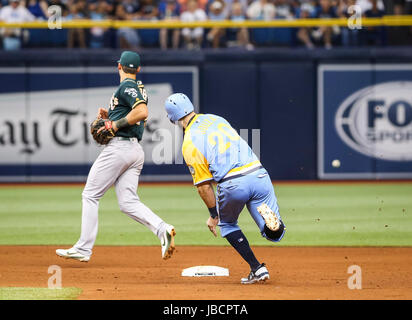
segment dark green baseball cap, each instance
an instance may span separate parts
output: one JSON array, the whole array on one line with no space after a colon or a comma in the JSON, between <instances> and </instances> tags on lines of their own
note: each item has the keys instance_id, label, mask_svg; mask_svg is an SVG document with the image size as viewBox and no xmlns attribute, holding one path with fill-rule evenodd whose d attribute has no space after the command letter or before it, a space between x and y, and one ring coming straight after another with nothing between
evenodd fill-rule
<instances>
[{"instance_id":1,"label":"dark green baseball cap","mask_svg":"<svg viewBox=\"0 0 412 320\"><path fill-rule=\"evenodd\" d=\"M124 51L121 55L120 60L118 60L118 63L123 66L137 69L140 65L140 56L136 52L128 51Z\"/></svg>"}]
</instances>

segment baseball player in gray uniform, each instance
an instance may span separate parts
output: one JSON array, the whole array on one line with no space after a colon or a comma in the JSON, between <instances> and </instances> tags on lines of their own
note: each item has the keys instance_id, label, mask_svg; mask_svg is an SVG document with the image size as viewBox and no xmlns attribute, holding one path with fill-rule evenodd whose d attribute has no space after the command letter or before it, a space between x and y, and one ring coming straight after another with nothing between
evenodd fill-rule
<instances>
[{"instance_id":1,"label":"baseball player in gray uniform","mask_svg":"<svg viewBox=\"0 0 412 320\"><path fill-rule=\"evenodd\" d=\"M120 210L136 221L148 227L161 241L162 253L162 258L167 259L171 257L175 249L174 238L176 234L175 229L172 225L166 223L141 202L137 194L138 181L144 162L144 152L139 142L142 138L145 122L148 116L148 110L147 106L148 100L146 92L142 83L136 80L136 76L140 69L140 57L136 52L124 51L118 63L118 70L120 77L120 85L111 98L109 109L99 108L97 117L104 120L104 125L99 131L106 131L112 134L108 142L92 166L88 176L86 185L82 194L82 219L81 236L77 243L70 249L59 249L55 251L58 256L86 262L90 260L98 229L98 213L99 201L110 187L114 185L119 204Z\"/></svg>"}]
</instances>

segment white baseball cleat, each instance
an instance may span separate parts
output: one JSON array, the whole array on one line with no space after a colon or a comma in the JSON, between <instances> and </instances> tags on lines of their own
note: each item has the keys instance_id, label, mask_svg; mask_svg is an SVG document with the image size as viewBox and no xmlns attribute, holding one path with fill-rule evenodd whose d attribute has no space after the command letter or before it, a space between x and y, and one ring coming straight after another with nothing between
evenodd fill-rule
<instances>
[{"instance_id":1,"label":"white baseball cleat","mask_svg":"<svg viewBox=\"0 0 412 320\"><path fill-rule=\"evenodd\" d=\"M77 251L76 250L76 249L72 247L73 248L67 249L58 249L56 250L56 254L61 257L68 259L74 259L83 262L88 262L90 259L90 257L82 254Z\"/></svg>"},{"instance_id":2,"label":"white baseball cleat","mask_svg":"<svg viewBox=\"0 0 412 320\"><path fill-rule=\"evenodd\" d=\"M165 230L161 238L162 256L163 259L166 260L170 258L175 250L174 238L176 234L175 228L171 225L168 225Z\"/></svg>"},{"instance_id":3,"label":"white baseball cleat","mask_svg":"<svg viewBox=\"0 0 412 320\"><path fill-rule=\"evenodd\" d=\"M251 271L247 278L242 278L241 280L241 284L252 284L258 282L264 282L269 279L270 279L269 273L264 263L263 262L255 272Z\"/></svg>"},{"instance_id":4,"label":"white baseball cleat","mask_svg":"<svg viewBox=\"0 0 412 320\"><path fill-rule=\"evenodd\" d=\"M276 214L271 210L269 206L264 203L258 207L257 208L258 211L265 221L266 226L271 230L273 231L277 231L280 227L280 221Z\"/></svg>"}]
</instances>

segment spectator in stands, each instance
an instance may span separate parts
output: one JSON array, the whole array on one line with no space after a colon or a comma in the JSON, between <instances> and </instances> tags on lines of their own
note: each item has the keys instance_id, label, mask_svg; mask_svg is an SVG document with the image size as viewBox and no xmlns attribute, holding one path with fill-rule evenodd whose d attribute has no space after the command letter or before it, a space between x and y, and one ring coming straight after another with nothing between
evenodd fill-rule
<instances>
[{"instance_id":1,"label":"spectator in stands","mask_svg":"<svg viewBox=\"0 0 412 320\"><path fill-rule=\"evenodd\" d=\"M386 33L385 27L381 26L375 27L369 27L371 26L365 28L362 33L363 37L363 43L367 45L385 45L386 41L385 37ZM379 9L378 0L368 0L371 4L371 8L365 11L364 16L368 18L380 18L385 15L385 11L383 9Z\"/></svg>"},{"instance_id":2,"label":"spectator in stands","mask_svg":"<svg viewBox=\"0 0 412 320\"><path fill-rule=\"evenodd\" d=\"M367 17L371 17L380 18L384 16L385 14L385 13L384 9L379 8L378 4L378 0L369 0L369 2L371 5L369 9L365 11L365 16Z\"/></svg>"},{"instance_id":3,"label":"spectator in stands","mask_svg":"<svg viewBox=\"0 0 412 320\"><path fill-rule=\"evenodd\" d=\"M114 19L115 17L116 10L117 4L118 6L117 0L105 0L106 4L106 11L107 19Z\"/></svg>"},{"instance_id":4,"label":"spectator in stands","mask_svg":"<svg viewBox=\"0 0 412 320\"><path fill-rule=\"evenodd\" d=\"M188 9L188 4L189 0L177 0L178 3L181 9L181 12L187 11ZM197 0L197 4L198 8L199 8L205 11L206 12L208 2L210 1L208 0Z\"/></svg>"},{"instance_id":5,"label":"spectator in stands","mask_svg":"<svg viewBox=\"0 0 412 320\"><path fill-rule=\"evenodd\" d=\"M35 18L29 11L28 9L20 5L20 0L10 0L10 4L2 8L0 12L0 21L12 23L15 22L24 22L33 21ZM3 39L3 48L6 50L17 50L21 48L22 44L22 30L19 28L5 28L0 31Z\"/></svg>"},{"instance_id":6,"label":"spectator in stands","mask_svg":"<svg viewBox=\"0 0 412 320\"><path fill-rule=\"evenodd\" d=\"M86 5L86 0L80 0L76 2L74 1L68 5L69 9L69 13L66 17L66 20L71 20L84 19L88 18L88 15ZM85 29L76 28L74 29L68 29L68 48L73 48L77 45L80 48L86 48L86 40Z\"/></svg>"},{"instance_id":7,"label":"spectator in stands","mask_svg":"<svg viewBox=\"0 0 412 320\"><path fill-rule=\"evenodd\" d=\"M135 49L139 47L140 41L138 34L136 30L131 28L119 28L117 31L118 44L120 48L125 49ZM137 18L137 13L140 9L138 3L134 0L124 0L117 5L115 15L116 19L121 20L133 20Z\"/></svg>"},{"instance_id":8,"label":"spectator in stands","mask_svg":"<svg viewBox=\"0 0 412 320\"><path fill-rule=\"evenodd\" d=\"M119 18L123 20L124 19L130 20L134 19L137 13L140 9L140 6L138 1L134 0L123 0L118 3L117 9L121 9L123 10L119 17Z\"/></svg>"},{"instance_id":9,"label":"spectator in stands","mask_svg":"<svg viewBox=\"0 0 412 320\"><path fill-rule=\"evenodd\" d=\"M405 4L403 12L404 12L404 14L408 15L412 15L412 0L405 0Z\"/></svg>"},{"instance_id":10,"label":"spectator in stands","mask_svg":"<svg viewBox=\"0 0 412 320\"><path fill-rule=\"evenodd\" d=\"M318 41L322 41L326 49L332 49L332 42L333 36L339 34L340 30L339 27L333 26L335 27L328 27L322 26L312 31L312 36ZM319 6L316 8L314 18L337 18L337 8L332 5L331 0L319 0Z\"/></svg>"},{"instance_id":11,"label":"spectator in stands","mask_svg":"<svg viewBox=\"0 0 412 320\"><path fill-rule=\"evenodd\" d=\"M141 0L140 5L141 5L139 10L137 13L137 18L143 20L157 20L158 18L158 9L156 5L154 4L153 0Z\"/></svg>"},{"instance_id":12,"label":"spectator in stands","mask_svg":"<svg viewBox=\"0 0 412 320\"><path fill-rule=\"evenodd\" d=\"M402 45L408 45L412 44L412 27L396 26L398 27L391 27L387 29L387 36L388 44L393 46ZM393 4L393 14L398 16L401 15L406 14L410 15L412 12L408 12L408 6L408 1L404 0L395 0ZM412 0L409 3L412 4Z\"/></svg>"},{"instance_id":13,"label":"spectator in stands","mask_svg":"<svg viewBox=\"0 0 412 320\"><path fill-rule=\"evenodd\" d=\"M214 1L210 4L209 11L209 19L212 21L222 21L226 19L226 17L225 4L223 0L212 0ZM218 48L222 37L225 33L225 29L216 27L212 27L207 36L207 40L211 42L213 48Z\"/></svg>"},{"instance_id":14,"label":"spectator in stands","mask_svg":"<svg viewBox=\"0 0 412 320\"><path fill-rule=\"evenodd\" d=\"M248 0L225 0L225 13L226 17L229 17L231 14L233 4L237 3L240 4L243 16L244 14L245 16L248 5Z\"/></svg>"},{"instance_id":15,"label":"spectator in stands","mask_svg":"<svg viewBox=\"0 0 412 320\"><path fill-rule=\"evenodd\" d=\"M356 5L360 6L361 9L363 13L372 8L372 5L370 1L368 0L357 0L356 3ZM377 5L378 9L381 10L385 10L384 3L384 1L382 0L378 0Z\"/></svg>"},{"instance_id":16,"label":"spectator in stands","mask_svg":"<svg viewBox=\"0 0 412 320\"><path fill-rule=\"evenodd\" d=\"M270 0L254 0L247 9L247 17L252 20L271 20L275 18L276 12L275 6L273 4ZM256 28L251 30L251 34L254 44L259 45L267 46L272 44L273 38L273 33L271 29L265 28Z\"/></svg>"},{"instance_id":17,"label":"spectator in stands","mask_svg":"<svg viewBox=\"0 0 412 320\"><path fill-rule=\"evenodd\" d=\"M47 0L47 2L48 8L52 6L58 6L61 8L61 12L64 18L65 17L69 14L69 9L67 5L74 3L73 2L73 0L65 0L63 3L62 0Z\"/></svg>"},{"instance_id":18,"label":"spectator in stands","mask_svg":"<svg viewBox=\"0 0 412 320\"><path fill-rule=\"evenodd\" d=\"M247 10L247 16L252 20L271 20L275 18L276 11L275 7L272 3L267 0L256 0L250 4Z\"/></svg>"},{"instance_id":19,"label":"spectator in stands","mask_svg":"<svg viewBox=\"0 0 412 320\"><path fill-rule=\"evenodd\" d=\"M236 33L237 44L244 47L249 50L253 50L254 48L249 39L249 31L248 29L243 27L244 28L229 29L230 32L232 32ZM234 21L239 22L245 21L246 17L244 13L244 7L241 2L233 2L231 6L230 16L230 20Z\"/></svg>"},{"instance_id":20,"label":"spectator in stands","mask_svg":"<svg viewBox=\"0 0 412 320\"><path fill-rule=\"evenodd\" d=\"M85 0L70 0L66 2L69 8L72 6L75 6L76 8L77 13L76 14L77 17L83 19L87 19L89 18L89 14L87 6L87 1Z\"/></svg>"},{"instance_id":21,"label":"spectator in stands","mask_svg":"<svg viewBox=\"0 0 412 320\"><path fill-rule=\"evenodd\" d=\"M302 4L306 3L309 0L289 0L293 17L291 18L295 18L298 17L298 13L300 12L300 8Z\"/></svg>"},{"instance_id":22,"label":"spectator in stands","mask_svg":"<svg viewBox=\"0 0 412 320\"><path fill-rule=\"evenodd\" d=\"M48 11L48 3L44 0L28 0L26 5L31 14L37 19L43 20L47 20L48 16L49 16Z\"/></svg>"},{"instance_id":23,"label":"spectator in stands","mask_svg":"<svg viewBox=\"0 0 412 320\"><path fill-rule=\"evenodd\" d=\"M287 0L275 0L274 3L276 9L276 13L275 17L278 19L291 19L293 16L292 11L292 7L289 1Z\"/></svg>"},{"instance_id":24,"label":"spectator in stands","mask_svg":"<svg viewBox=\"0 0 412 320\"><path fill-rule=\"evenodd\" d=\"M141 0L140 6L141 5L140 9L137 14L136 18L140 20L153 21L158 20L158 9L157 5L154 5L154 0ZM157 47L159 46L159 38L160 36L159 29L138 29L138 33L142 46Z\"/></svg>"},{"instance_id":25,"label":"spectator in stands","mask_svg":"<svg viewBox=\"0 0 412 320\"><path fill-rule=\"evenodd\" d=\"M300 28L297 33L297 37L308 49L312 49L315 47L312 41L311 37L311 33L312 29L308 27L304 27L306 28ZM315 9L311 4L307 3L303 3L298 9L297 7L296 14L297 18L307 19L312 17L314 15L314 11Z\"/></svg>"},{"instance_id":26,"label":"spectator in stands","mask_svg":"<svg viewBox=\"0 0 412 320\"><path fill-rule=\"evenodd\" d=\"M179 19L180 13L180 6L176 0L162 0L159 4L159 9L158 7L159 15L159 19L167 21L175 21ZM180 34L180 29L161 29L159 35L160 48L164 50L168 48L169 33L173 34L172 35L172 48L176 50L179 46Z\"/></svg>"},{"instance_id":27,"label":"spectator in stands","mask_svg":"<svg viewBox=\"0 0 412 320\"><path fill-rule=\"evenodd\" d=\"M182 31L182 36L183 36L186 48L190 50L193 49L200 49L203 39L204 29L200 27L191 29L189 28L184 28ZM207 16L205 11L197 6L199 5L196 0L188 0L187 5L187 10L181 14L181 21L186 22L203 21L207 20Z\"/></svg>"},{"instance_id":28,"label":"spectator in stands","mask_svg":"<svg viewBox=\"0 0 412 320\"><path fill-rule=\"evenodd\" d=\"M111 8L109 3L104 0L98 0L95 2L90 2L88 6L90 14L90 19L96 21L103 20L107 19ZM104 47L105 35L107 32L107 28L104 28L95 26L90 29L90 41L89 46L92 48L100 48Z\"/></svg>"}]
</instances>

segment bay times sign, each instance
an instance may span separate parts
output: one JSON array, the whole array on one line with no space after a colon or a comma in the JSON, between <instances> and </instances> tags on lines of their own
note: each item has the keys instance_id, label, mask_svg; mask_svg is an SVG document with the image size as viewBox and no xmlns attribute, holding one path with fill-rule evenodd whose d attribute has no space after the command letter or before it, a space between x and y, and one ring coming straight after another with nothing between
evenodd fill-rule
<instances>
[{"instance_id":1,"label":"bay times sign","mask_svg":"<svg viewBox=\"0 0 412 320\"><path fill-rule=\"evenodd\" d=\"M2 115L0 119L0 181L84 181L92 164L103 147L96 144L90 134L90 124L95 118L99 107L108 107L110 99L118 84L118 76L113 68L101 67L90 70L83 68L40 68L36 69L0 68L0 81L9 81L9 85L0 89L0 111ZM164 100L174 92L185 91L198 106L198 76L197 67L145 67L146 71L142 75L149 98L150 119L147 123L142 143L145 153L145 173L148 180L178 179L183 180L190 179L187 169L174 166L159 168L164 162L164 155L179 158L182 135L176 134L176 127L169 122L164 112ZM165 139L171 137L175 140L167 144L168 150L164 151Z\"/></svg>"}]
</instances>

